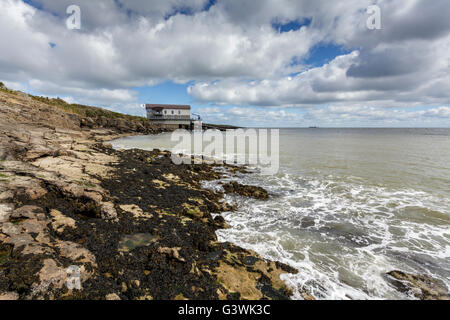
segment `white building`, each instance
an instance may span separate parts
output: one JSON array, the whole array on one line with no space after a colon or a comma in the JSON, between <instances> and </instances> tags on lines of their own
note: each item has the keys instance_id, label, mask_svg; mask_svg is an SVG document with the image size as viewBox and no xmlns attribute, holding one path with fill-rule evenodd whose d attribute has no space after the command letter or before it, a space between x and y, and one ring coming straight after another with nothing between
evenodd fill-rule
<instances>
[{"instance_id":1,"label":"white building","mask_svg":"<svg viewBox=\"0 0 450 320\"><path fill-rule=\"evenodd\" d=\"M173 105L151 104L146 104L147 118L154 123L169 128L176 129L180 128L191 129L191 107L188 105Z\"/></svg>"}]
</instances>

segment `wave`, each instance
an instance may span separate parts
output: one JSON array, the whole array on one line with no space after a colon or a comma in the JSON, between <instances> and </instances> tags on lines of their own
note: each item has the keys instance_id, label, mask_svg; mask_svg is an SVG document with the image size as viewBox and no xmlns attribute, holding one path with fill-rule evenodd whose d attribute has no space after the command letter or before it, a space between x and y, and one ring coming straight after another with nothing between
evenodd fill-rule
<instances>
[{"instance_id":1,"label":"wave","mask_svg":"<svg viewBox=\"0 0 450 320\"><path fill-rule=\"evenodd\" d=\"M297 176L286 172L275 176L262 178L256 174L239 177L240 183L264 186L271 195L271 200L266 202L244 199L234 196L227 196L227 201L238 203L240 209L236 212L223 214L232 229L218 231L219 241L229 241L257 252L266 258L290 264L300 270L299 275L284 275L283 277L295 291L293 298L300 298L300 289L304 288L317 299L409 299L390 286L385 277L386 272L398 269L414 273L426 274L442 280L448 287L450 282L450 229L450 201L437 198L424 192L409 189L393 190L383 187L363 185L359 179L348 180L331 177L324 179ZM210 188L215 184L210 182L204 186Z\"/></svg>"}]
</instances>

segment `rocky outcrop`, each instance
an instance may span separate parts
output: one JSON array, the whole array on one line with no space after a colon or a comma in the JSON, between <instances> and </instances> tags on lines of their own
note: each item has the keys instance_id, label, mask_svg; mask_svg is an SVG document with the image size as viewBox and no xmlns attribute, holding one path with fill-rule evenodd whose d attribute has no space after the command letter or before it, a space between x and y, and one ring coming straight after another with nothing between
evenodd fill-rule
<instances>
[{"instance_id":1,"label":"rocky outcrop","mask_svg":"<svg viewBox=\"0 0 450 320\"><path fill-rule=\"evenodd\" d=\"M388 279L399 291L422 300L450 300L450 294L447 288L443 282L425 275L418 275L410 274L399 271L393 271L388 273Z\"/></svg>"},{"instance_id":2,"label":"rocky outcrop","mask_svg":"<svg viewBox=\"0 0 450 320\"><path fill-rule=\"evenodd\" d=\"M264 188L256 186L243 185L234 181L231 182L226 184L222 184L222 186L227 194L229 193L233 193L241 196L254 198L260 200L267 200L269 197L268 193Z\"/></svg>"},{"instance_id":3,"label":"rocky outcrop","mask_svg":"<svg viewBox=\"0 0 450 320\"><path fill-rule=\"evenodd\" d=\"M0 212L0 299L137 299L251 299L288 299L291 292L280 279L280 274L297 271L287 266L265 260L256 254L230 244L217 242L216 230L229 226L219 213L234 210L232 206L223 201L224 194L203 189L200 181L220 179L223 175L207 164L175 166L172 162L170 153L156 150L150 152L141 150L115 151L102 142L122 136L124 132L147 133L144 123L96 118L84 119L28 97L0 90ZM262 190L232 184L233 192L264 199Z\"/></svg>"},{"instance_id":4,"label":"rocky outcrop","mask_svg":"<svg viewBox=\"0 0 450 320\"><path fill-rule=\"evenodd\" d=\"M148 121L130 120L114 118L109 118L102 116L94 118L88 117L80 118L80 127L92 129L105 128L117 130L118 132L123 133L155 134L155 133L163 131L163 129L159 128L152 124Z\"/></svg>"}]
</instances>

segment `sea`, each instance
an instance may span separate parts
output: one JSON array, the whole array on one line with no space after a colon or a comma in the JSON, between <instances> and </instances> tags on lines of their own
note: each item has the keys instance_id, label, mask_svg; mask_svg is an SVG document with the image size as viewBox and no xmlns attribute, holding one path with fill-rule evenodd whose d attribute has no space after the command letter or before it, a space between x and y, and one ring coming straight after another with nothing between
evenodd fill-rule
<instances>
[{"instance_id":1,"label":"sea","mask_svg":"<svg viewBox=\"0 0 450 320\"><path fill-rule=\"evenodd\" d=\"M222 214L232 229L217 231L219 241L227 241L257 252L265 258L283 262L299 269L299 274L282 275L282 279L294 290L293 299L301 299L300 291L305 290L317 299L414 299L412 295L399 292L390 282L385 273L395 270L430 276L440 280L450 289L450 129L333 129L312 128L308 129L279 129L279 171L267 176L256 169L250 174L241 174L236 177L226 176L224 180L234 180L244 184L261 186L269 191L270 199L265 202L227 194L226 200L240 205L237 211ZM138 148L148 150L156 149L171 150L178 143L171 140L173 134L165 133L160 135L128 137L111 142L116 149ZM204 183L204 188L221 189L218 181Z\"/></svg>"}]
</instances>

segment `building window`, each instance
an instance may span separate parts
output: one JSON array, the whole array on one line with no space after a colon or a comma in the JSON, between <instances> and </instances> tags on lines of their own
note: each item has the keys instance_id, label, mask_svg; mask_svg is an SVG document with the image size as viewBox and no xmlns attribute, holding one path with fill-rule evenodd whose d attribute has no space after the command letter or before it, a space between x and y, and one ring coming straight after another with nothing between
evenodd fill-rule
<instances>
[{"instance_id":1,"label":"building window","mask_svg":"<svg viewBox=\"0 0 450 320\"><path fill-rule=\"evenodd\" d=\"M171 112L172 116L174 113L173 109Z\"/></svg>"},{"instance_id":2,"label":"building window","mask_svg":"<svg viewBox=\"0 0 450 320\"><path fill-rule=\"evenodd\" d=\"M181 111L178 111L178 115L181 115Z\"/></svg>"}]
</instances>

